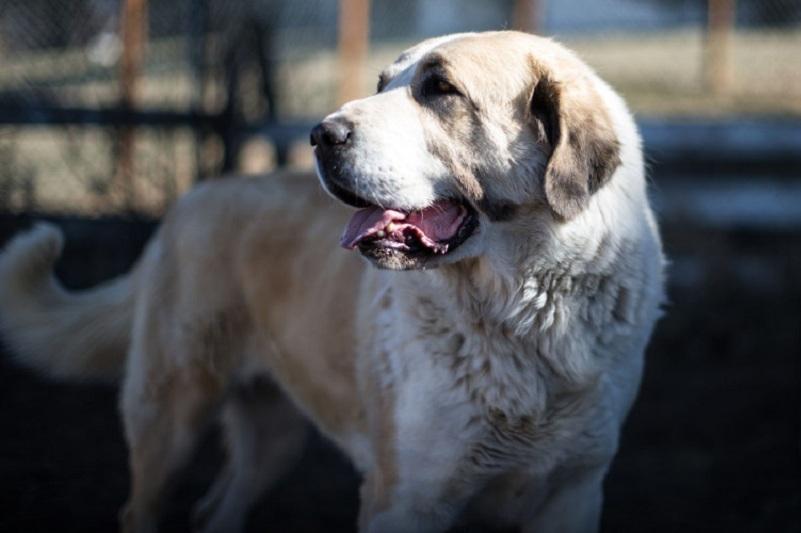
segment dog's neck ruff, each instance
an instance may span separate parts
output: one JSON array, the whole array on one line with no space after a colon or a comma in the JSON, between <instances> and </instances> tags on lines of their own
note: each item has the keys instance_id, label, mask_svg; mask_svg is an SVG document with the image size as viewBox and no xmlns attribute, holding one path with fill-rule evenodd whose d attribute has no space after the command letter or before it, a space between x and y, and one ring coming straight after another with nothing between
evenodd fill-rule
<instances>
[{"instance_id":1,"label":"dog's neck ruff","mask_svg":"<svg viewBox=\"0 0 801 533\"><path fill-rule=\"evenodd\" d=\"M433 290L438 296L434 303L441 311L443 319L458 327L469 328L472 335L483 337L489 358L519 357L524 354L539 361L535 366L556 378L564 391L580 389L596 381L598 368L594 353L617 336L628 332L636 320L642 295L629 287L627 281L614 273L623 269L630 246L620 241L612 247L609 240L601 239L589 254L594 258L596 268L591 269L580 260L526 263L504 272L485 258L466 260L433 271L419 273L429 278L430 285L422 290L428 295ZM592 338L579 332L584 329L601 332L600 336ZM415 283L411 289L420 292L421 284Z\"/></svg>"},{"instance_id":2,"label":"dog's neck ruff","mask_svg":"<svg viewBox=\"0 0 801 533\"><path fill-rule=\"evenodd\" d=\"M541 272L513 280L493 272L485 261L473 259L429 271L416 271L410 275L388 274L390 287L395 286L404 316L413 323L412 330L421 331L427 345L434 347L430 354L432 365L445 365L454 376L453 386L463 388L471 403L483 414L502 413L509 420L544 420L561 399L596 386L601 368L594 346L589 345L580 316L589 306L600 305L598 314L602 323L610 319L608 298L597 294L599 287L610 287L593 274L571 276L557 270ZM405 354L395 363L401 367L407 364ZM395 321L387 324L397 325L404 321Z\"/></svg>"}]
</instances>

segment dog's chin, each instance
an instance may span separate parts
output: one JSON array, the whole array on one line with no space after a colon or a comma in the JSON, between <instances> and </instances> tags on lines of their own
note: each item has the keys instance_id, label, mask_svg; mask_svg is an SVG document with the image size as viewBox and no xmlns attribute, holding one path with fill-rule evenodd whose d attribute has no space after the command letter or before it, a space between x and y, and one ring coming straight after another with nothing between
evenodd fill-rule
<instances>
[{"instance_id":1,"label":"dog's chin","mask_svg":"<svg viewBox=\"0 0 801 533\"><path fill-rule=\"evenodd\" d=\"M358 248L361 255L366 258L376 267L380 269L399 271L416 270L435 267L437 263L434 258L426 254L421 254L379 246L372 243L361 243Z\"/></svg>"}]
</instances>

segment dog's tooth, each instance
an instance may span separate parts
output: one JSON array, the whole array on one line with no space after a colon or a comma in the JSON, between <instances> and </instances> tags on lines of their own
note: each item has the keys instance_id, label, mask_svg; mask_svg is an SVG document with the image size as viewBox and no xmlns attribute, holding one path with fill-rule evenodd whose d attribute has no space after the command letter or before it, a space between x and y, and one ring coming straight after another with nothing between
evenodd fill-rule
<instances>
[{"instance_id":1,"label":"dog's tooth","mask_svg":"<svg viewBox=\"0 0 801 533\"><path fill-rule=\"evenodd\" d=\"M380 230L376 232L376 236L379 238L384 238L386 235L385 231L381 230Z\"/></svg>"},{"instance_id":2,"label":"dog's tooth","mask_svg":"<svg viewBox=\"0 0 801 533\"><path fill-rule=\"evenodd\" d=\"M385 228L387 233L391 233L394 231L395 227L394 223L393 222L389 222L386 226L386 228Z\"/></svg>"}]
</instances>

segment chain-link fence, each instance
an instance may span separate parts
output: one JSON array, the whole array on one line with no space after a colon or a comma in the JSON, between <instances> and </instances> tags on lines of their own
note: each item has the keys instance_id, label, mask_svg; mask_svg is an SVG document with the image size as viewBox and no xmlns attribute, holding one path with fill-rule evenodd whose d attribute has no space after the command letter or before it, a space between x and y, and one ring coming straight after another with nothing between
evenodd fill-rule
<instances>
[{"instance_id":1,"label":"chain-link fence","mask_svg":"<svg viewBox=\"0 0 801 533\"><path fill-rule=\"evenodd\" d=\"M157 214L196 179L226 171L263 172L278 163L308 165L304 127L336 107L342 70L338 53L338 0L70 0L6 0L0 3L0 210L34 210L105 213L127 210ZM370 47L358 83L362 94L372 91L378 71L408 45L424 37L450 32L523 26L556 37L574 48L622 93L641 116L704 117L738 114L801 114L801 0L371 0ZM298 123L298 127L282 130L259 125Z\"/></svg>"},{"instance_id":2,"label":"chain-link fence","mask_svg":"<svg viewBox=\"0 0 801 533\"><path fill-rule=\"evenodd\" d=\"M544 26L559 35L623 93L636 112L647 115L708 117L736 114L801 114L801 2L794 0L688 0L608 1L593 3L578 18L570 8L581 3L569 0L565 2L549 2ZM629 5L625 11L612 10L611 5Z\"/></svg>"}]
</instances>

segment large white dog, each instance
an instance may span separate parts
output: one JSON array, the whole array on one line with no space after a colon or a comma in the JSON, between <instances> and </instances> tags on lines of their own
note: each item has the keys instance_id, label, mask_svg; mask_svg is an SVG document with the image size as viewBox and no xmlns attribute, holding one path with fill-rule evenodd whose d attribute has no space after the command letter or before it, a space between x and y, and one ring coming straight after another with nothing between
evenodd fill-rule
<instances>
[{"instance_id":1,"label":"large white dog","mask_svg":"<svg viewBox=\"0 0 801 533\"><path fill-rule=\"evenodd\" d=\"M515 32L452 35L426 41L406 51L381 73L377 94L345 105L311 132L322 187L354 211L326 198L310 179L300 176L221 180L199 186L172 209L131 274L81 294L66 292L51 275L63 241L54 227L42 226L12 241L0 259L0 321L3 337L22 362L55 376L122 376L121 409L130 450L131 496L122 517L125 531L154 531L163 485L189 452L204 422L222 405L230 462L198 510L206 531L231 531L241 527L248 507L297 449L298 422L286 408L270 408L263 376L279 384L293 403L350 456L363 477L359 529L375 533L442 531L456 524L486 524L541 532L596 530L600 520L603 478L616 451L620 428L637 392L645 348L663 300L663 255L647 197L640 138L622 99L573 54L553 41Z\"/></svg>"}]
</instances>

